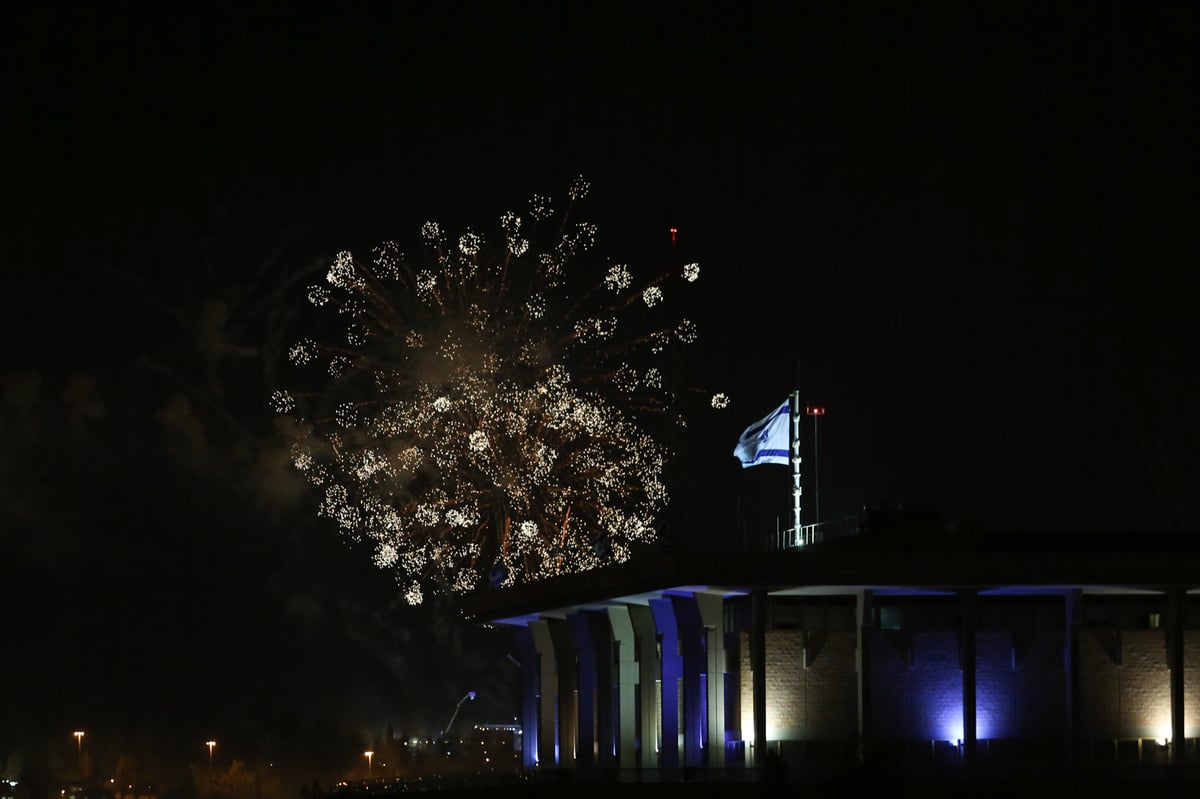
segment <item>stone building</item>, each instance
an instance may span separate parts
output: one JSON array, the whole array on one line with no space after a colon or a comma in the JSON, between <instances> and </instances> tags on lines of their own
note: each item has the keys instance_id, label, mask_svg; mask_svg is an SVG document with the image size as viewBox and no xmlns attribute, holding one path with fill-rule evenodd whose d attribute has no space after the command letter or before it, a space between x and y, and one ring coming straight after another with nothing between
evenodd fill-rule
<instances>
[{"instance_id":1,"label":"stone building","mask_svg":"<svg viewBox=\"0 0 1200 799\"><path fill-rule=\"evenodd\" d=\"M942 769L995 769L1007 774L1138 772L1193 762L1200 729L1200 547L1189 534L1124 536L926 535L866 535L771 552L651 552L609 569L477 594L465 603L469 617L512 629L521 666L524 764L529 769L565 768L642 780L669 779L719 770L728 778L772 762L786 764L790 779L868 767L932 773Z\"/></svg>"}]
</instances>

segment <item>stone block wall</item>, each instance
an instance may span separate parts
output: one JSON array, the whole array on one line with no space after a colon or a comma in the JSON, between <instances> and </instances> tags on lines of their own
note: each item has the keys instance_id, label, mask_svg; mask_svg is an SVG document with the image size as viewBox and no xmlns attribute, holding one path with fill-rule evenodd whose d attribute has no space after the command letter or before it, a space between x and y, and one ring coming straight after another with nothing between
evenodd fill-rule
<instances>
[{"instance_id":1,"label":"stone block wall","mask_svg":"<svg viewBox=\"0 0 1200 799\"><path fill-rule=\"evenodd\" d=\"M870 735L879 738L938 740L955 740L962 738L962 674L960 664L958 632L950 631L870 631Z\"/></svg>"},{"instance_id":2,"label":"stone block wall","mask_svg":"<svg viewBox=\"0 0 1200 799\"><path fill-rule=\"evenodd\" d=\"M869 736L880 740L953 741L963 738L962 701L961 631L950 629L869 629ZM1066 731L1067 682L1064 667L1064 629L1040 622L1017 629L986 628L976 631L976 737L981 740L1042 740L1062 738ZM852 740L857 734L856 634L851 630L768 629L766 640L767 731L770 740ZM1086 739L1162 738L1170 735L1170 701L1165 630L1150 628L1127 629L1083 626L1079 630L1079 735ZM1185 727L1188 737L1200 737L1200 630L1188 630L1184 638ZM737 635L737 695L729 698L740 705L741 737L750 737L753 729L749 634Z\"/></svg>"},{"instance_id":3,"label":"stone block wall","mask_svg":"<svg viewBox=\"0 0 1200 799\"><path fill-rule=\"evenodd\" d=\"M976 633L977 660L976 673L976 734L978 739L1036 739L1059 738L1066 733L1066 684L1064 668L1063 637L1061 631L1042 631L1035 634L1031 631L986 630Z\"/></svg>"},{"instance_id":4,"label":"stone block wall","mask_svg":"<svg viewBox=\"0 0 1200 799\"><path fill-rule=\"evenodd\" d=\"M766 638L767 735L770 740L819 740L853 738L857 728L856 636L853 632L839 631L829 632L789 629L768 631ZM739 636L739 698L741 709L743 737L751 733L753 699L748 633Z\"/></svg>"},{"instance_id":5,"label":"stone block wall","mask_svg":"<svg viewBox=\"0 0 1200 799\"><path fill-rule=\"evenodd\" d=\"M1184 641L1184 658L1185 728L1187 737L1200 737L1200 630L1185 630Z\"/></svg>"},{"instance_id":6,"label":"stone block wall","mask_svg":"<svg viewBox=\"0 0 1200 799\"><path fill-rule=\"evenodd\" d=\"M1101 738L1129 738L1160 737L1170 733L1169 671L1167 667L1165 633L1160 629L1082 629L1080 633L1080 700L1081 732L1084 737Z\"/></svg>"}]
</instances>

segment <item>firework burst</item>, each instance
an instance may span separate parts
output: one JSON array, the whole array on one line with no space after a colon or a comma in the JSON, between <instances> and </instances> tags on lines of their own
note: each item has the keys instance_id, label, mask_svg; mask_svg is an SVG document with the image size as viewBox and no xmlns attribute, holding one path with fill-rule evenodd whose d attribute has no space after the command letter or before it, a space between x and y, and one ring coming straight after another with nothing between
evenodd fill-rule
<instances>
[{"instance_id":1,"label":"firework burst","mask_svg":"<svg viewBox=\"0 0 1200 799\"><path fill-rule=\"evenodd\" d=\"M639 280L638 268L593 256L596 226L573 219L573 205L586 194L587 184L580 179L571 186L565 212L555 214L548 199L535 196L526 213L506 212L491 235L469 229L451 237L434 221L421 227L425 257L410 261L390 242L378 247L369 263L342 252L330 266L325 284L309 287L309 302L340 320L336 341L299 340L288 352L291 364L321 378L319 391L277 391L271 399L277 412L291 415L308 434L293 447L293 463L322 494L318 512L354 539L371 541L377 566L395 570L410 603L419 603L427 590L468 592L488 579L501 585L586 569L629 558L633 544L654 539L656 520L669 499L662 475L669 451L649 430L665 419L681 425L667 377L672 350L695 340L696 327L686 319L667 320L666 309L700 273L698 263Z\"/></svg>"}]
</instances>

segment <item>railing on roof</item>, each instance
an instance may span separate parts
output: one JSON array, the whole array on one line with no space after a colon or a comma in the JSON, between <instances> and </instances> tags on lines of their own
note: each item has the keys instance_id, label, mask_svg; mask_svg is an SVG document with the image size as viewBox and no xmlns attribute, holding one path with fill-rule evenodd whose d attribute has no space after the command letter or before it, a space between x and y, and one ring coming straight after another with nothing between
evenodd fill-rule
<instances>
[{"instance_id":1,"label":"railing on roof","mask_svg":"<svg viewBox=\"0 0 1200 799\"><path fill-rule=\"evenodd\" d=\"M858 535L862 532L861 519L857 516L847 516L836 519L800 526L799 530L791 528L777 530L766 548L773 551L798 548L831 540Z\"/></svg>"}]
</instances>

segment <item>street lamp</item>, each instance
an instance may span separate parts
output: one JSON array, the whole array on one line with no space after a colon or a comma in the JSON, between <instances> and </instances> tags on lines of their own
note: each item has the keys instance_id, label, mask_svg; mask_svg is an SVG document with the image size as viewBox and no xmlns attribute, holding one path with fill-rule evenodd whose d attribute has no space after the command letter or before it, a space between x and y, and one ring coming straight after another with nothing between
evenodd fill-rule
<instances>
[{"instance_id":1,"label":"street lamp","mask_svg":"<svg viewBox=\"0 0 1200 799\"><path fill-rule=\"evenodd\" d=\"M368 761L368 778L371 778L372 774L372 759L375 752L368 750L363 753Z\"/></svg>"},{"instance_id":2,"label":"street lamp","mask_svg":"<svg viewBox=\"0 0 1200 799\"><path fill-rule=\"evenodd\" d=\"M207 745L210 761L210 769L213 764L213 751L217 741L209 739L205 743L206 747Z\"/></svg>"},{"instance_id":3,"label":"street lamp","mask_svg":"<svg viewBox=\"0 0 1200 799\"><path fill-rule=\"evenodd\" d=\"M72 733L77 742L78 765L81 779L83 778L82 743L82 740L85 734L85 732L81 730L77 730Z\"/></svg>"}]
</instances>

